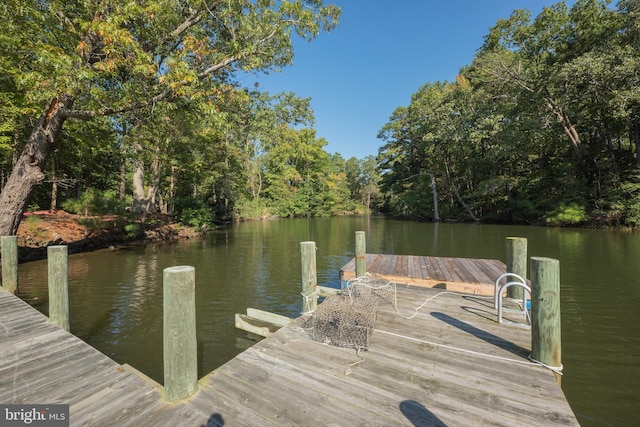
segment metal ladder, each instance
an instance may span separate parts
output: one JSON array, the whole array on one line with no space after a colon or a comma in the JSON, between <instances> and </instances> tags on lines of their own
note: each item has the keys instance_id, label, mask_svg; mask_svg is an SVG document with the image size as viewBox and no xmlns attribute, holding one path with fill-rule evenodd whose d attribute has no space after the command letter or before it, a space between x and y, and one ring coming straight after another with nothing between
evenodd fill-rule
<instances>
[{"instance_id":1,"label":"metal ladder","mask_svg":"<svg viewBox=\"0 0 640 427\"><path fill-rule=\"evenodd\" d=\"M498 323L523 328L530 329L530 312L531 290L522 277L514 273L504 273L497 278L495 282L494 293L494 308L497 309L497 317ZM522 307L519 309L514 309L503 307L503 296L506 290L513 286L519 286L523 288L523 299L520 301L512 300ZM527 322L526 324L524 323L513 322L502 318L504 312L509 312L520 313ZM499 283L504 279L508 280L502 285ZM527 300L527 293L529 297Z\"/></svg>"}]
</instances>

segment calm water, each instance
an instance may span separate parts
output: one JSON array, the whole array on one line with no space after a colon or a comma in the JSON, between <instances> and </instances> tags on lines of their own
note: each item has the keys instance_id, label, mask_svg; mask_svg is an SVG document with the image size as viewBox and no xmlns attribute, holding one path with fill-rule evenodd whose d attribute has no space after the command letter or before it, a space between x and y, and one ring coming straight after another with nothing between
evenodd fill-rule
<instances>
[{"instance_id":1,"label":"calm water","mask_svg":"<svg viewBox=\"0 0 640 427\"><path fill-rule=\"evenodd\" d=\"M301 219L243 223L214 231L204 240L192 240L73 255L69 259L69 274L72 332L119 362L130 364L159 381L162 377L162 269L178 265L195 266L200 376L204 375L227 361L252 343L244 333L234 328L234 314L253 307L294 317L301 311L299 242L311 240L317 243L318 284L339 287L338 270L354 256L355 231L366 230L367 252L421 255L505 259L505 241L508 236L527 237L529 256L545 256L559 259L561 272L562 344L564 370L563 389L582 426L631 426L640 413L640 234L631 232L485 225L418 223L377 218L341 217L321 219ZM46 314L46 260L21 265L19 281L22 297Z\"/></svg>"}]
</instances>

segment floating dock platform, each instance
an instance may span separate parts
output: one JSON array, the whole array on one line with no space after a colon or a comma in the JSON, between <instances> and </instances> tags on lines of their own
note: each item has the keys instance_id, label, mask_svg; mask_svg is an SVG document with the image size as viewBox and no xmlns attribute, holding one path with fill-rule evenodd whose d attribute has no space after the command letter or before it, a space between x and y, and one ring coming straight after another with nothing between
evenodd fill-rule
<instances>
[{"instance_id":1,"label":"floating dock platform","mask_svg":"<svg viewBox=\"0 0 640 427\"><path fill-rule=\"evenodd\" d=\"M422 287L437 288L466 293L490 296L494 294L494 280L506 271L506 267L503 262L493 259L480 259L401 255L373 254L365 254L366 272L385 278L392 282ZM340 278L343 283L355 278L355 257L340 269Z\"/></svg>"}]
</instances>

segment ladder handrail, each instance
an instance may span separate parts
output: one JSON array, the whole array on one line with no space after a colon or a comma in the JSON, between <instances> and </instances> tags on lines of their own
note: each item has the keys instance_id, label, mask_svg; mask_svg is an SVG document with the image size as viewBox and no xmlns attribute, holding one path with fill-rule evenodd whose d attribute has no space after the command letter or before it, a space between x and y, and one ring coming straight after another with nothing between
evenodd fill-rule
<instances>
[{"instance_id":1,"label":"ladder handrail","mask_svg":"<svg viewBox=\"0 0 640 427\"><path fill-rule=\"evenodd\" d=\"M508 273L504 273L497 278L495 282L494 293L494 308L498 307L499 294L500 296L503 292L501 289L500 293L498 290L499 286L499 282L504 278L511 276L516 278L521 282L519 282L527 287L526 282L526 280L519 275L515 273L514 273L506 272Z\"/></svg>"},{"instance_id":2,"label":"ladder handrail","mask_svg":"<svg viewBox=\"0 0 640 427\"><path fill-rule=\"evenodd\" d=\"M528 319L528 323L530 323L530 318L526 303L527 301L527 291L529 295L529 300L531 300L531 288L525 284L520 282L508 282L501 286L499 291L499 295L502 295L506 290L508 288L512 286L520 286L524 288L523 292L522 309L521 311L524 318ZM503 315L502 297L501 296L498 300L497 314L498 318L498 323L503 324L502 313ZM509 322L510 324L517 325L523 327L530 327L530 326L517 323ZM513 311L519 311L518 309Z\"/></svg>"}]
</instances>

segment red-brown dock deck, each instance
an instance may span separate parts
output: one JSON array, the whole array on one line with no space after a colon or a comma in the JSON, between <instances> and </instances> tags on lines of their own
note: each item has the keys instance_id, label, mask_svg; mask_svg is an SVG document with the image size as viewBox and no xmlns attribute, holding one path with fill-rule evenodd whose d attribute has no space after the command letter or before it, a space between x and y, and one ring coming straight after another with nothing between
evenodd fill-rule
<instances>
[{"instance_id":1,"label":"red-brown dock deck","mask_svg":"<svg viewBox=\"0 0 640 427\"><path fill-rule=\"evenodd\" d=\"M487 295L494 295L494 285L496 278L506 271L506 267L503 262L493 259L481 259L399 255L375 254L366 254L365 260L367 272L384 278L395 283L424 287L444 289L472 294ZM355 275L355 257L340 270L340 277L343 282L353 279Z\"/></svg>"}]
</instances>

